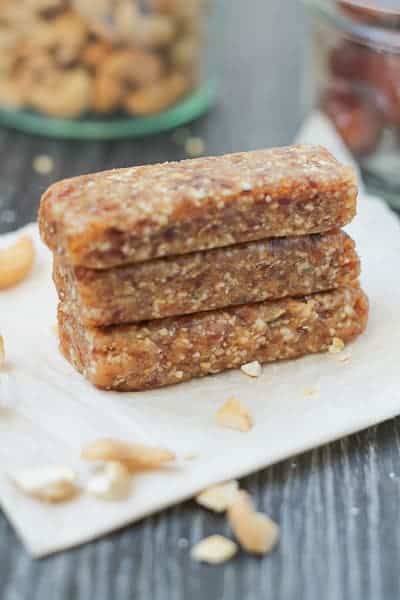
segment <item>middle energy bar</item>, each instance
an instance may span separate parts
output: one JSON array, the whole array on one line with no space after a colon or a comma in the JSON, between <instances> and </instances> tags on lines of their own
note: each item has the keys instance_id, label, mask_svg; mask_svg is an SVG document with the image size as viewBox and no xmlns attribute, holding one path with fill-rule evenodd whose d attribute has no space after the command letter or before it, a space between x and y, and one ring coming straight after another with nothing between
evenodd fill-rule
<instances>
[{"instance_id":1,"label":"middle energy bar","mask_svg":"<svg viewBox=\"0 0 400 600\"><path fill-rule=\"evenodd\" d=\"M327 233L285 238L277 238L117 267L106 270L97 270L66 265L61 258L56 258L54 265L54 279L60 299L65 303L72 301L79 311L81 322L88 326L103 326L137 322L205 311L231 306L289 297L304 296L349 285L359 277L360 266L354 243L348 235L340 230Z\"/></svg>"}]
</instances>

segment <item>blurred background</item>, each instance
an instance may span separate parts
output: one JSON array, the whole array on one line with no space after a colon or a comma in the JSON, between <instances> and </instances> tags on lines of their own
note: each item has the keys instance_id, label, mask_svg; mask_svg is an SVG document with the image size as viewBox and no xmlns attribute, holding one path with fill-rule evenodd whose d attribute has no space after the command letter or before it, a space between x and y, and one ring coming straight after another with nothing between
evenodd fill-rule
<instances>
[{"instance_id":1,"label":"blurred background","mask_svg":"<svg viewBox=\"0 0 400 600\"><path fill-rule=\"evenodd\" d=\"M301 89L303 62L306 44L306 21L302 5L292 0L251 0L250 4L238 0L220 3L224 14L212 17L212 43L205 42L212 73L219 79L217 97L208 113L183 128L143 138L96 141L69 140L28 135L6 128L0 128L0 231L5 232L35 219L41 193L54 180L86 172L136 164L179 159L203 153L214 154L291 143L301 122ZM52 118L32 123L21 118L21 114L39 114L31 109L5 110L4 100L1 120L11 122L14 126L52 129ZM35 0L11 1L12 6L35 4ZM113 121L113 116L99 115L100 125ZM37 87L43 92L47 66ZM51 89L50 96L60 92L56 85ZM94 6L101 5L103 0L97 0L88 4ZM60 49L64 47L65 37L61 37ZM2 0L0 10L8 3ZM68 134L68 126L61 131ZM201 44L199 52L205 51Z\"/></svg>"}]
</instances>

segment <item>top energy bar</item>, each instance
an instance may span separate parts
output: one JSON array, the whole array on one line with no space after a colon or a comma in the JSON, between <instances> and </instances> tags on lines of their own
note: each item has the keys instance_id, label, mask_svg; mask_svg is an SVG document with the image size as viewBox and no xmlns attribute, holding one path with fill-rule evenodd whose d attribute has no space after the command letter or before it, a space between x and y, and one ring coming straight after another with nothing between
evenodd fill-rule
<instances>
[{"instance_id":1,"label":"top energy bar","mask_svg":"<svg viewBox=\"0 0 400 600\"><path fill-rule=\"evenodd\" d=\"M39 221L42 238L52 251L63 257L68 263L96 269L103 269L125 264L141 262L165 256L182 254L266 238L319 233L338 228L351 221L356 211L357 186L354 169L341 165L324 147L303 145L286 147L107 171L62 181L51 186L41 200Z\"/></svg>"}]
</instances>

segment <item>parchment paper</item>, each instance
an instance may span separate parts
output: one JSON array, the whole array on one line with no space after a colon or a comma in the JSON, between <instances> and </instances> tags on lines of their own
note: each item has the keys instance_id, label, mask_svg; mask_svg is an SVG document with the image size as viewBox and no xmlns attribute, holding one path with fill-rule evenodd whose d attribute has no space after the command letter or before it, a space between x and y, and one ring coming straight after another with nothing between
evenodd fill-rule
<instances>
[{"instance_id":1,"label":"parchment paper","mask_svg":"<svg viewBox=\"0 0 400 600\"><path fill-rule=\"evenodd\" d=\"M55 322L56 297L50 274L51 256L39 241L35 224L28 228L37 243L38 259L33 273L24 283L12 290L0 293L0 330L6 341L7 365L0 379L0 503L29 551L38 557L83 543L189 497L210 484L249 473L292 455L377 423L400 413L400 377L399 360L400 334L400 229L397 219L381 201L362 196L359 203L359 214L350 231L356 239L363 264L363 285L371 300L371 316L367 333L347 349L351 356L349 362L340 362L337 355L321 355L265 367L261 378L253 380L236 371L157 391L123 394L98 392L72 369L59 353L52 326ZM176 466L161 473L148 473L135 479L131 497L124 502L108 503L84 495L76 501L58 506L47 506L22 496L11 486L5 473L15 468L41 464L60 463L76 467L83 479L87 468L78 458L82 445L101 436L111 436L167 446L181 456L192 453L199 456L195 461L179 460ZM254 417L255 427L248 433L224 430L214 424L215 411L231 394L248 405ZM342 159L349 161L335 134L321 117L315 116L303 130L302 139L326 144ZM15 235L7 235L0 240L0 244L7 245ZM309 387L316 391L311 397L305 393Z\"/></svg>"}]
</instances>

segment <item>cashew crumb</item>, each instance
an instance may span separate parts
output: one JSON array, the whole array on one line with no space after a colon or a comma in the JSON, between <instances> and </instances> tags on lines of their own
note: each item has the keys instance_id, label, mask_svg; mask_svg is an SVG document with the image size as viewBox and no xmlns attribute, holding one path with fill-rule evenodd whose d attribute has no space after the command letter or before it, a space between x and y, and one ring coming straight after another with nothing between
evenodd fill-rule
<instances>
[{"instance_id":1,"label":"cashew crumb","mask_svg":"<svg viewBox=\"0 0 400 600\"><path fill-rule=\"evenodd\" d=\"M235 480L212 486L206 489L196 496L196 501L198 504L215 512L221 513L227 510L233 502L239 488L238 482Z\"/></svg>"},{"instance_id":2,"label":"cashew crumb","mask_svg":"<svg viewBox=\"0 0 400 600\"><path fill-rule=\"evenodd\" d=\"M220 535L212 535L200 541L192 548L191 553L192 558L199 562L205 562L211 564L220 564L225 562L232 558L237 553L237 545L232 541Z\"/></svg>"},{"instance_id":3,"label":"cashew crumb","mask_svg":"<svg viewBox=\"0 0 400 600\"><path fill-rule=\"evenodd\" d=\"M248 376L252 378L256 378L260 376L262 372L262 368L261 364L257 361L252 361L241 366L241 371Z\"/></svg>"},{"instance_id":4,"label":"cashew crumb","mask_svg":"<svg viewBox=\"0 0 400 600\"><path fill-rule=\"evenodd\" d=\"M50 156L46 155L37 155L33 160L32 165L34 170L39 174L44 175L48 175L53 171L54 167L54 161Z\"/></svg>"},{"instance_id":5,"label":"cashew crumb","mask_svg":"<svg viewBox=\"0 0 400 600\"><path fill-rule=\"evenodd\" d=\"M234 501L228 510L228 516L229 522L236 537L244 549L251 553L261 554L265 554L271 551L277 544L279 537L279 528L277 524L264 514L255 511L248 493L244 491L241 491L236 494Z\"/></svg>"},{"instance_id":6,"label":"cashew crumb","mask_svg":"<svg viewBox=\"0 0 400 600\"><path fill-rule=\"evenodd\" d=\"M116 462L108 462L101 467L89 480L86 486L87 491L98 498L112 501L125 499L129 495L131 478L129 471L123 464Z\"/></svg>"},{"instance_id":7,"label":"cashew crumb","mask_svg":"<svg viewBox=\"0 0 400 600\"><path fill-rule=\"evenodd\" d=\"M22 235L15 243L8 247L0 250L0 289L5 289L13 286L25 279L31 270L34 262L35 252L33 243L31 239L28 235Z\"/></svg>"},{"instance_id":8,"label":"cashew crumb","mask_svg":"<svg viewBox=\"0 0 400 600\"><path fill-rule=\"evenodd\" d=\"M14 473L10 473L9 477L14 484L21 492L38 500L51 503L63 502L69 500L78 494L79 489L76 483L76 475L74 471L68 467L60 466L41 466L39 467L27 468Z\"/></svg>"},{"instance_id":9,"label":"cashew crumb","mask_svg":"<svg viewBox=\"0 0 400 600\"><path fill-rule=\"evenodd\" d=\"M217 411L216 418L217 424L223 427L245 432L249 431L253 426L253 419L248 409L235 398L228 399Z\"/></svg>"}]
</instances>

